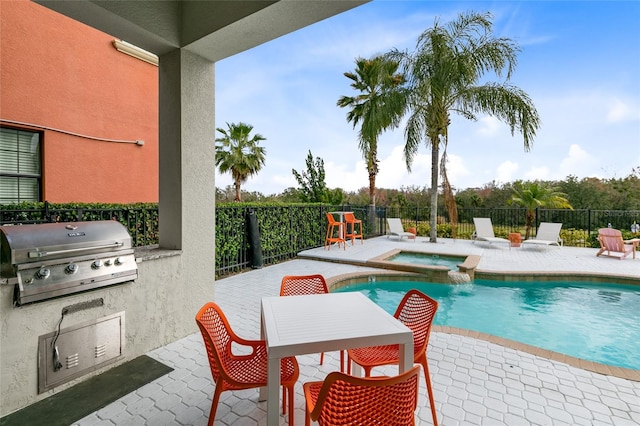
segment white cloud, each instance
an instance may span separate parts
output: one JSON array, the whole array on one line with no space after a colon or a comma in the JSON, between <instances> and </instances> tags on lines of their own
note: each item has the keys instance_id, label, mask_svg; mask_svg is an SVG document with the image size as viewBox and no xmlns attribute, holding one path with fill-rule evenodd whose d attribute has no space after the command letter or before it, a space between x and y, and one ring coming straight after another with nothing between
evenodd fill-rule
<instances>
[{"instance_id":1,"label":"white cloud","mask_svg":"<svg viewBox=\"0 0 640 426\"><path fill-rule=\"evenodd\" d=\"M326 177L325 182L328 188L341 188L346 191L356 191L361 188L368 185L368 176L364 162L365 161L359 161L355 163L355 167L349 170L350 163L339 163L325 160L324 167Z\"/></svg>"},{"instance_id":2,"label":"white cloud","mask_svg":"<svg viewBox=\"0 0 640 426\"><path fill-rule=\"evenodd\" d=\"M505 130L505 125L496 118L491 116L486 116L478 119L478 126L477 132L478 136L485 138L489 138L497 136L501 132Z\"/></svg>"},{"instance_id":3,"label":"white cloud","mask_svg":"<svg viewBox=\"0 0 640 426\"><path fill-rule=\"evenodd\" d=\"M549 167L545 166L538 166L536 167L531 167L524 175L526 180L547 180L551 178L551 173Z\"/></svg>"},{"instance_id":4,"label":"white cloud","mask_svg":"<svg viewBox=\"0 0 640 426\"><path fill-rule=\"evenodd\" d=\"M379 166L380 171L377 178L376 186L382 188L399 188L403 186L420 186L418 187L430 186L431 172L430 174L431 162L430 152L426 153L419 153L414 157L410 174L407 170L403 155L403 145L396 145L393 149L388 157L381 159Z\"/></svg>"},{"instance_id":5,"label":"white cloud","mask_svg":"<svg viewBox=\"0 0 640 426\"><path fill-rule=\"evenodd\" d=\"M571 174L576 175L583 175L593 169L594 166L597 166L597 160L593 157L578 144L571 144L569 148L568 154L560 163L558 179L561 179Z\"/></svg>"},{"instance_id":6,"label":"white cloud","mask_svg":"<svg viewBox=\"0 0 640 426\"><path fill-rule=\"evenodd\" d=\"M296 180L292 173L289 173L289 175L274 175L272 180L275 185L275 189L269 193L281 193L283 188L297 187L298 185Z\"/></svg>"},{"instance_id":7,"label":"white cloud","mask_svg":"<svg viewBox=\"0 0 640 426\"><path fill-rule=\"evenodd\" d=\"M516 163L508 160L501 163L496 169L496 182L506 183L514 179L512 178L519 168L519 165Z\"/></svg>"},{"instance_id":8,"label":"white cloud","mask_svg":"<svg viewBox=\"0 0 640 426\"><path fill-rule=\"evenodd\" d=\"M640 120L640 108L624 101L618 98L615 98L609 102L608 111L606 116L607 120L607 123L616 123L628 120Z\"/></svg>"},{"instance_id":9,"label":"white cloud","mask_svg":"<svg viewBox=\"0 0 640 426\"><path fill-rule=\"evenodd\" d=\"M449 180L452 185L458 189L465 189L461 185L461 183L465 177L469 176L472 174L470 170L466 166L464 158L455 154L447 153L447 159L448 159L446 167Z\"/></svg>"}]
</instances>

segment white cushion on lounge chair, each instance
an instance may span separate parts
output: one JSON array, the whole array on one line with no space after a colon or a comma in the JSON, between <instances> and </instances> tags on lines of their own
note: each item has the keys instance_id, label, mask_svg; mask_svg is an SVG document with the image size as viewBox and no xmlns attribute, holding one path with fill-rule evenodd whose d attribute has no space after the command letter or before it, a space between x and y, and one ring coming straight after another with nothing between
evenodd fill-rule
<instances>
[{"instance_id":1,"label":"white cushion on lounge chair","mask_svg":"<svg viewBox=\"0 0 640 426\"><path fill-rule=\"evenodd\" d=\"M539 227L534 239L530 239L523 241L522 245L554 245L559 246L563 244L563 240L559 236L562 225L562 223L554 223L542 222Z\"/></svg>"},{"instance_id":2,"label":"white cushion on lounge chair","mask_svg":"<svg viewBox=\"0 0 640 426\"><path fill-rule=\"evenodd\" d=\"M509 240L504 238L496 237L495 236L491 220L490 218L473 218L475 226L475 237L474 241L482 241L492 243L505 243L510 244Z\"/></svg>"},{"instance_id":3,"label":"white cushion on lounge chair","mask_svg":"<svg viewBox=\"0 0 640 426\"><path fill-rule=\"evenodd\" d=\"M387 218L388 227L389 235L396 236L400 239L404 237L414 239L415 243L415 234L409 232L405 232L402 224L399 218Z\"/></svg>"}]
</instances>

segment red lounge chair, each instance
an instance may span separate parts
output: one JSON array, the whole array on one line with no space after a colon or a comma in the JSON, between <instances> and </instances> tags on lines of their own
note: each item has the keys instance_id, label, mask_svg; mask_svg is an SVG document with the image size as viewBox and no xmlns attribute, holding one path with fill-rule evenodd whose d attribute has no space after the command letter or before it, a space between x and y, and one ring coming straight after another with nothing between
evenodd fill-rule
<instances>
[{"instance_id":1,"label":"red lounge chair","mask_svg":"<svg viewBox=\"0 0 640 426\"><path fill-rule=\"evenodd\" d=\"M598 239L601 247L596 256L603 254L607 256L616 257L620 259L623 259L632 253L632 258L635 259L636 249L640 242L640 239L623 240L621 231L613 228L601 228L598 232Z\"/></svg>"}]
</instances>

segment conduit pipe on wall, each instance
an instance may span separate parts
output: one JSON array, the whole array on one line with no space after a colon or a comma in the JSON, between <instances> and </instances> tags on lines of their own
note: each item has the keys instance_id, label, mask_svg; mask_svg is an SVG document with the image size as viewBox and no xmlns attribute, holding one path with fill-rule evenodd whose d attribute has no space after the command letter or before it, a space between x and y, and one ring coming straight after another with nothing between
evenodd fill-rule
<instances>
[{"instance_id":1,"label":"conduit pipe on wall","mask_svg":"<svg viewBox=\"0 0 640 426\"><path fill-rule=\"evenodd\" d=\"M49 127L36 124L3 119L0 118L0 122L5 123L24 126L61 133L82 138L87 139L106 142L135 144L139 146L144 146L144 140L124 140L104 138L96 137L85 135L80 134L73 132Z\"/></svg>"}]
</instances>

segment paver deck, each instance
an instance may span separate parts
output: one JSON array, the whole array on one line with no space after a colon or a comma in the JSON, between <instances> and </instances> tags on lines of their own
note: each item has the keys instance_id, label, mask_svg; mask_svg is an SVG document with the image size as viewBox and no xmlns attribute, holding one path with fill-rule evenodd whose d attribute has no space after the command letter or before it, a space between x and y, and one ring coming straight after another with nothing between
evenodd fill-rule
<instances>
[{"instance_id":1,"label":"paver deck","mask_svg":"<svg viewBox=\"0 0 640 426\"><path fill-rule=\"evenodd\" d=\"M556 360L467 335L433 331L427 352L440 425L612 425L640 425L640 382L590 371ZM302 253L297 259L215 281L215 300L225 311L235 332L246 338L259 338L259 299L266 295L278 295L281 277L285 275L320 273L328 278L343 274L375 270L365 266L353 265L398 248L452 254L477 254L481 256L478 271L522 271L602 274L640 279L640 258L620 260L595 256L597 249L561 248L509 248L505 246L444 239L433 245L420 238L416 242L381 237L350 245L344 250L318 248ZM148 353L152 357L174 368L173 372L145 386L79 421L76 425L206 425L214 387L202 341L194 323L194 334ZM258 390L223 392L214 424L239 426L266 425L266 404L258 401ZM304 401L301 383L312 380L322 380L327 373L338 370L339 356L337 352L325 354L325 365L319 366L319 355L299 356L300 377L296 392L296 424L304 425ZM421 380L417 425L431 425L432 421L424 380ZM375 374L397 374L397 366L375 369ZM287 424L285 416L280 416L280 424Z\"/></svg>"}]
</instances>

